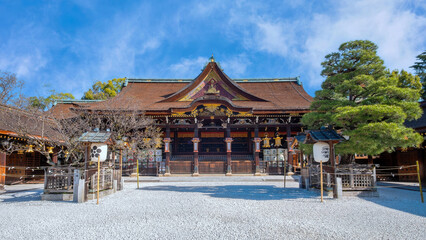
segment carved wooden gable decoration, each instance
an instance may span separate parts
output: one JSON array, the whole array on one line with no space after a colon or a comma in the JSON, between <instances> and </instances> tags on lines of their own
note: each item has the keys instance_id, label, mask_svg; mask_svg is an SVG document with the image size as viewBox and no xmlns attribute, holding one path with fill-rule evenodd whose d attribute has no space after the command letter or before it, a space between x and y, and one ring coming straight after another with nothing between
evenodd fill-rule
<instances>
[{"instance_id":1,"label":"carved wooden gable decoration","mask_svg":"<svg viewBox=\"0 0 426 240\"><path fill-rule=\"evenodd\" d=\"M247 92L227 76L217 64L217 63L213 61L208 63L199 76L190 83L184 88L168 97L161 102L177 102L175 101L183 102L192 102L205 96L210 96L214 95L225 98L229 99L231 101L266 101Z\"/></svg>"},{"instance_id":2,"label":"carved wooden gable decoration","mask_svg":"<svg viewBox=\"0 0 426 240\"><path fill-rule=\"evenodd\" d=\"M222 80L216 72L211 71L195 88L193 88L190 92L186 94L181 98L177 101L192 101L201 97L207 94L212 94L222 96L227 98L231 100L239 100L244 101L251 100L246 97L231 88L227 83Z\"/></svg>"}]
</instances>

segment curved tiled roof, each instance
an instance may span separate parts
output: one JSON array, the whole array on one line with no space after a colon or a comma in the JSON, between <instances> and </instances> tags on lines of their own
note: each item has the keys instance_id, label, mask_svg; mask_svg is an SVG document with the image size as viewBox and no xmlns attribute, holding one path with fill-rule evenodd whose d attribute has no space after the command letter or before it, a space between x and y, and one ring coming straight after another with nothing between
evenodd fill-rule
<instances>
[{"instance_id":1,"label":"curved tiled roof","mask_svg":"<svg viewBox=\"0 0 426 240\"><path fill-rule=\"evenodd\" d=\"M147 113L166 112L173 108L186 108L191 106L191 101L179 101L180 96L187 93L196 86L196 81L201 82L200 78L206 76L208 70L212 71L215 70L225 83L236 92L245 96L245 100L233 100L232 102L236 107L252 108L253 112L265 113L270 112L282 113L288 111L308 111L313 98L307 94L300 83L299 78L242 79L236 81L232 80L218 68L213 65L217 64L213 62L211 68L205 69L197 78L191 81L187 79L128 79L121 92L113 98L103 101L94 102L78 101L70 101L58 104L51 110L54 112L60 112L65 115L73 115L69 108L80 108L94 110L107 110L111 109L120 110L133 110L146 111Z\"/></svg>"},{"instance_id":2,"label":"curved tiled roof","mask_svg":"<svg viewBox=\"0 0 426 240\"><path fill-rule=\"evenodd\" d=\"M55 141L59 141L63 140L63 136L58 132L58 124L56 120L47 115L37 112L32 112L24 110L14 107L6 105L0 104L0 133L16 137L36 138L50 140Z\"/></svg>"}]
</instances>

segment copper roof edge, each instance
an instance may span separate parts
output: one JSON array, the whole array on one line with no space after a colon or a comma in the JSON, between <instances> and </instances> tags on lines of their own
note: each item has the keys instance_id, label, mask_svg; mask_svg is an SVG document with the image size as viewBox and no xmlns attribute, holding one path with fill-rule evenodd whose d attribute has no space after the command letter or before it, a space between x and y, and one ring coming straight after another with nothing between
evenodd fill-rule
<instances>
[{"instance_id":1,"label":"copper roof edge","mask_svg":"<svg viewBox=\"0 0 426 240\"><path fill-rule=\"evenodd\" d=\"M74 103L86 103L97 102L106 101L104 100L88 100L72 99L59 99L54 101L53 105L55 105L59 103L65 103L63 104L71 103L69 104Z\"/></svg>"},{"instance_id":2,"label":"copper roof edge","mask_svg":"<svg viewBox=\"0 0 426 240\"><path fill-rule=\"evenodd\" d=\"M252 83L271 82L297 82L299 86L300 84L301 86L300 77L289 77L285 78L232 78L233 81L240 83L248 82ZM188 83L193 81L195 79L178 79L180 78L172 79L151 79L145 78L147 79L135 78L128 78L126 83L125 86L129 83Z\"/></svg>"}]
</instances>

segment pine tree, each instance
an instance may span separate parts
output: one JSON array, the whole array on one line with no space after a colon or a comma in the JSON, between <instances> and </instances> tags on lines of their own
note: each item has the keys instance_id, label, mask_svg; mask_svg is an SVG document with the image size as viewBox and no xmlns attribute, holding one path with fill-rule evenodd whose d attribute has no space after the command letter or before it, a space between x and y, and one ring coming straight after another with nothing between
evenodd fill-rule
<instances>
[{"instance_id":1,"label":"pine tree","mask_svg":"<svg viewBox=\"0 0 426 240\"><path fill-rule=\"evenodd\" d=\"M412 129L404 126L405 121L419 118L422 112L418 102L420 96L421 86L419 78L404 71L397 71L389 72L385 67L383 61L377 54L377 46L372 42L365 40L357 40L344 43L339 47L339 51L326 55L325 60L322 64L323 68L321 75L327 78L322 85L322 89L317 92L311 107L312 112L304 115L302 123L313 129L329 125L341 130L343 134L350 137L349 141L342 142L336 146L336 151L343 154L359 154L376 155L386 151L392 151L398 147L405 147L419 145L423 140L421 136Z\"/></svg>"},{"instance_id":2,"label":"pine tree","mask_svg":"<svg viewBox=\"0 0 426 240\"><path fill-rule=\"evenodd\" d=\"M413 68L416 72L417 75L419 76L423 86L422 97L423 100L426 100L426 51L425 51L416 57L418 61L412 66L409 68Z\"/></svg>"}]
</instances>

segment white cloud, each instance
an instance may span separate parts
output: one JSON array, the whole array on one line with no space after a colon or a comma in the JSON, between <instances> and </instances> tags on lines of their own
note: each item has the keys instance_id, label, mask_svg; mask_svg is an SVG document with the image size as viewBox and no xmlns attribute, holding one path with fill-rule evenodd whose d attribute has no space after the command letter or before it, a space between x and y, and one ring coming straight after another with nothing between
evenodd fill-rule
<instances>
[{"instance_id":1,"label":"white cloud","mask_svg":"<svg viewBox=\"0 0 426 240\"><path fill-rule=\"evenodd\" d=\"M259 50L265 51L272 54L276 54L284 57L288 55L289 50L289 46L291 46L293 41L293 30L286 24L280 22L276 23L268 22L260 22L256 24L257 27L256 36L254 40Z\"/></svg>"},{"instance_id":2,"label":"white cloud","mask_svg":"<svg viewBox=\"0 0 426 240\"><path fill-rule=\"evenodd\" d=\"M248 66L251 65L251 62L246 54L239 54L239 55L227 57L222 60L224 61L220 61L220 64L224 71L229 77L233 78L237 78L243 76L245 76L246 72Z\"/></svg>"},{"instance_id":3,"label":"white cloud","mask_svg":"<svg viewBox=\"0 0 426 240\"><path fill-rule=\"evenodd\" d=\"M201 67L205 65L206 64L208 60L204 57L196 57L198 58L194 58L188 59L189 58L184 58L177 63L171 65L169 68L172 72L172 73L175 77L190 78L200 73Z\"/></svg>"},{"instance_id":4,"label":"white cloud","mask_svg":"<svg viewBox=\"0 0 426 240\"><path fill-rule=\"evenodd\" d=\"M46 65L47 61L42 55L38 49L34 49L30 52L24 54L14 53L12 49L8 48L5 48L4 53L2 50L2 55L8 58L0 58L0 69L4 71L8 71L17 74L18 78L22 78L31 77L33 74Z\"/></svg>"},{"instance_id":5,"label":"white cloud","mask_svg":"<svg viewBox=\"0 0 426 240\"><path fill-rule=\"evenodd\" d=\"M0 70L16 73L18 78L30 78L34 76L36 72L46 66L48 59L47 47L54 45L49 41L44 41L40 43L44 35L50 35L52 40L56 36L51 32L32 23L26 23L28 24L16 25L9 34L10 38L6 39L2 42L0 42Z\"/></svg>"},{"instance_id":6,"label":"white cloud","mask_svg":"<svg viewBox=\"0 0 426 240\"><path fill-rule=\"evenodd\" d=\"M111 10L91 1L74 0L74 4L80 6L88 21L71 29L59 29L63 26L50 23L64 21L60 13L62 5L43 13L44 18L38 23L29 23L41 15L14 20L15 24L0 35L4 40L0 42L0 69L14 72L37 85L48 82L59 91L76 93L85 91L96 80L104 81L113 77L176 77L191 78L197 75L207 61L206 51L223 55L218 60L228 75L233 78L267 75L277 76L300 75L303 82L311 88L319 88L322 81L320 64L326 54L336 51L341 43L357 39L368 39L379 45L379 54L385 61L385 65L390 68L406 69L414 63L416 55L425 50L426 20L424 13L426 5L415 1L367 0L353 1L335 0L316 2L298 0L270 2L244 1L226 1L214 0L202 3L195 1L173 5L173 9L162 9L167 3L158 5L151 3L124 4L122 9Z\"/></svg>"},{"instance_id":7,"label":"white cloud","mask_svg":"<svg viewBox=\"0 0 426 240\"><path fill-rule=\"evenodd\" d=\"M384 59L386 66L392 69L396 68L409 70L408 67L414 63L415 56L419 54L424 47L424 40L426 24L426 18L404 8L403 2L399 1L376 1L365 0L356 2L348 1L339 3L334 14L316 14L312 19L303 50L301 56L302 68L310 69L309 75L310 77L309 84L312 86L319 86L323 79L319 75L321 69L320 62L324 61L324 56L329 53L337 50L338 46L342 43L347 41L359 39L363 40L365 39L373 41L379 46L378 55Z\"/></svg>"},{"instance_id":8,"label":"white cloud","mask_svg":"<svg viewBox=\"0 0 426 240\"><path fill-rule=\"evenodd\" d=\"M426 16L416 13L416 7L418 12L424 12L424 5L419 5L414 2L411 6L405 1L399 0L391 1L383 0L337 1L325 2L323 7L327 10L318 11L320 4L313 7L306 2L308 10L303 9L305 18L292 18L284 14L280 15L273 14L274 4L268 6L270 14L265 11L257 10L264 6L257 6L248 1L236 9L231 9L228 23L232 26L228 30L235 39L242 35L245 48L251 51L257 51L279 56L293 63L305 82L311 87L318 88L323 80L320 74L322 68L320 64L327 54L337 50L340 44L347 41L356 40L371 40L379 46L378 55L383 58L387 67L391 69L407 69L415 62L415 56L425 50L424 36L426 36ZM300 8L293 11L299 10L306 5L290 4L292 8Z\"/></svg>"}]
</instances>

